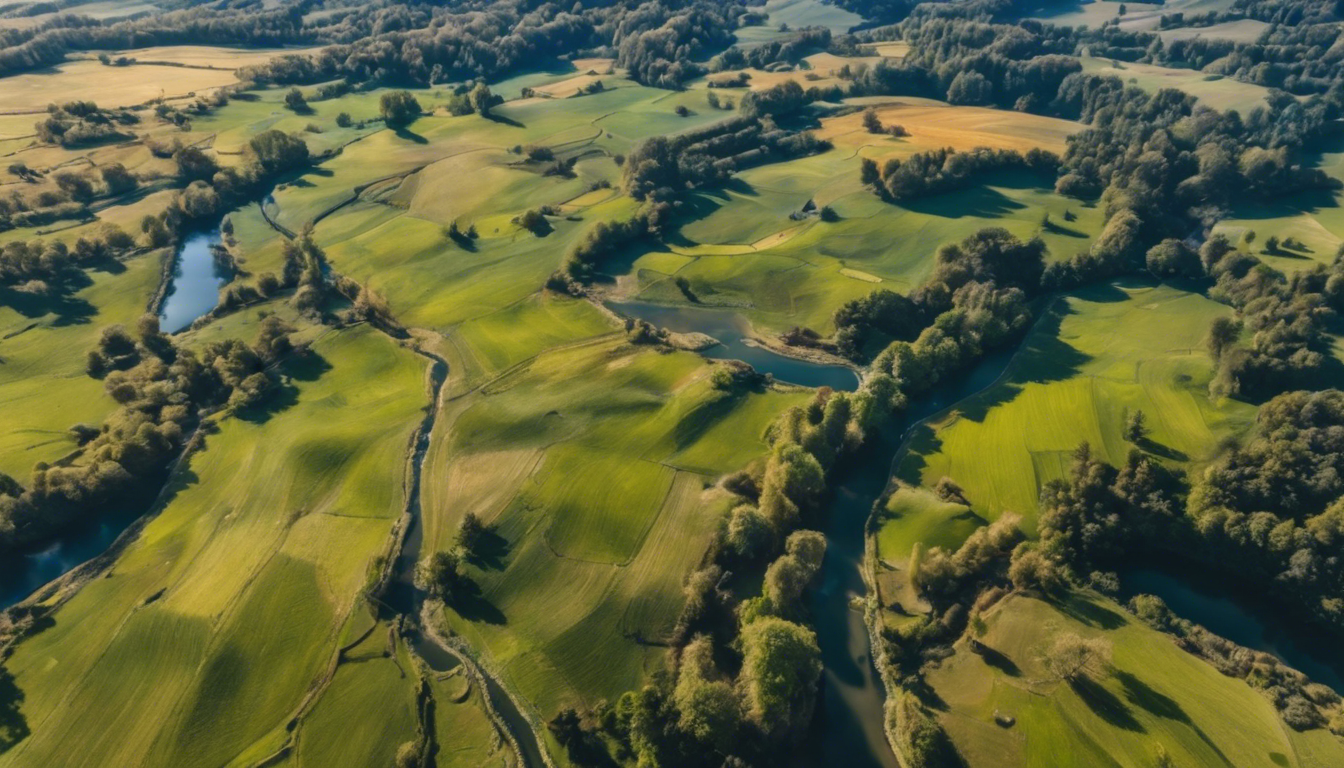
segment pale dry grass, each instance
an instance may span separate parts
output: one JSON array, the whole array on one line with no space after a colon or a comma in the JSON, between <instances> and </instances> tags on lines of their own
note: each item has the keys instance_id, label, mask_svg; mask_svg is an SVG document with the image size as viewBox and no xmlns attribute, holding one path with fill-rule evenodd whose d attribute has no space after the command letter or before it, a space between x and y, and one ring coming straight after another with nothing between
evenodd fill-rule
<instances>
[{"instance_id":1,"label":"pale dry grass","mask_svg":"<svg viewBox=\"0 0 1344 768\"><path fill-rule=\"evenodd\" d=\"M914 105L900 102L875 106L884 126L901 125L909 132L909 136L897 138L867 133L862 125L863 115L859 112L826 120L816 135L840 145L873 148L875 154L903 154L945 147L961 150L983 147L1024 151L1038 147L1061 155L1065 150L1067 137L1082 128L1077 122L1023 113L979 107Z\"/></svg>"}]
</instances>

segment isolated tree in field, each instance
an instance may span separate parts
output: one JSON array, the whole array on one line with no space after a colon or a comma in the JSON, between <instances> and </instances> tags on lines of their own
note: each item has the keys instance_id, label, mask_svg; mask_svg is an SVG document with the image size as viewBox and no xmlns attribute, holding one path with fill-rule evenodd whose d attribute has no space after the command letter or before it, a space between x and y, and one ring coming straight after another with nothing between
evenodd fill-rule
<instances>
[{"instance_id":1,"label":"isolated tree in field","mask_svg":"<svg viewBox=\"0 0 1344 768\"><path fill-rule=\"evenodd\" d=\"M465 516L459 529L456 538L458 546L465 552L473 555L481 545L489 529L475 512L468 512Z\"/></svg>"},{"instance_id":2,"label":"isolated tree in field","mask_svg":"<svg viewBox=\"0 0 1344 768\"><path fill-rule=\"evenodd\" d=\"M294 87L289 90L285 95L284 100L286 107L298 113L308 112L310 109L303 94L298 88Z\"/></svg>"},{"instance_id":3,"label":"isolated tree in field","mask_svg":"<svg viewBox=\"0 0 1344 768\"><path fill-rule=\"evenodd\" d=\"M1125 439L1136 444L1142 442L1149 435L1149 430L1146 424L1146 417L1143 411L1137 409L1128 416L1125 427L1124 434Z\"/></svg>"},{"instance_id":4,"label":"isolated tree in field","mask_svg":"<svg viewBox=\"0 0 1344 768\"><path fill-rule=\"evenodd\" d=\"M1271 236L1266 239L1265 244L1264 252L1268 254L1275 254L1279 252L1279 239L1275 236Z\"/></svg>"},{"instance_id":5,"label":"isolated tree in field","mask_svg":"<svg viewBox=\"0 0 1344 768\"><path fill-rule=\"evenodd\" d=\"M478 82L469 93L468 97L471 105L474 111L483 116L489 116L491 109L499 101L492 93L489 87L483 82Z\"/></svg>"},{"instance_id":6,"label":"isolated tree in field","mask_svg":"<svg viewBox=\"0 0 1344 768\"><path fill-rule=\"evenodd\" d=\"M939 499L943 501L961 504L969 506L964 489L951 478L944 475L935 485L934 492Z\"/></svg>"},{"instance_id":7,"label":"isolated tree in field","mask_svg":"<svg viewBox=\"0 0 1344 768\"><path fill-rule=\"evenodd\" d=\"M880 183L881 179L880 171L876 162L870 158L862 158L861 163L861 182L867 186L875 186Z\"/></svg>"},{"instance_id":8,"label":"isolated tree in field","mask_svg":"<svg viewBox=\"0 0 1344 768\"><path fill-rule=\"evenodd\" d=\"M417 566L416 583L431 596L441 599L447 603L451 603L455 594L459 592L466 581L461 571L460 558L454 553L439 551L424 560Z\"/></svg>"},{"instance_id":9,"label":"isolated tree in field","mask_svg":"<svg viewBox=\"0 0 1344 768\"><path fill-rule=\"evenodd\" d=\"M874 108L868 108L863 113L863 125L869 134L881 134L885 131L880 118L877 112Z\"/></svg>"},{"instance_id":10,"label":"isolated tree in field","mask_svg":"<svg viewBox=\"0 0 1344 768\"><path fill-rule=\"evenodd\" d=\"M1059 634L1044 651L1041 656L1040 661L1053 680L1073 682L1088 676L1097 675L1105 671L1110 662L1112 654L1112 644L1103 637L1085 638L1073 632Z\"/></svg>"},{"instance_id":11,"label":"isolated tree in field","mask_svg":"<svg viewBox=\"0 0 1344 768\"><path fill-rule=\"evenodd\" d=\"M278 130L270 129L259 134L248 141L246 153L264 174L275 174L308 166L310 158L308 147L302 139Z\"/></svg>"},{"instance_id":12,"label":"isolated tree in field","mask_svg":"<svg viewBox=\"0 0 1344 768\"><path fill-rule=\"evenodd\" d=\"M173 155L173 159L177 163L179 176L185 181L210 180L219 169L218 165L215 160L199 148L189 146L178 149Z\"/></svg>"},{"instance_id":13,"label":"isolated tree in field","mask_svg":"<svg viewBox=\"0 0 1344 768\"><path fill-rule=\"evenodd\" d=\"M110 163L100 167L100 174L109 194L118 195L134 190L138 185L138 178L120 163Z\"/></svg>"},{"instance_id":14,"label":"isolated tree in field","mask_svg":"<svg viewBox=\"0 0 1344 768\"><path fill-rule=\"evenodd\" d=\"M1249 247L1250 247L1256 238L1256 232L1252 229L1247 229L1242 238L1244 243Z\"/></svg>"},{"instance_id":15,"label":"isolated tree in field","mask_svg":"<svg viewBox=\"0 0 1344 768\"><path fill-rule=\"evenodd\" d=\"M349 127L354 123L348 112L340 112L337 116L335 120L338 127L345 128Z\"/></svg>"},{"instance_id":16,"label":"isolated tree in field","mask_svg":"<svg viewBox=\"0 0 1344 768\"><path fill-rule=\"evenodd\" d=\"M380 114L387 126L393 128L400 128L409 124L422 114L422 107L412 94L404 90L399 90L385 93L381 96L379 104Z\"/></svg>"},{"instance_id":17,"label":"isolated tree in field","mask_svg":"<svg viewBox=\"0 0 1344 768\"><path fill-rule=\"evenodd\" d=\"M1206 348L1211 356L1215 361L1219 360L1227 348L1236 343L1241 333L1241 324L1232 318L1224 316L1216 318L1211 322L1210 327L1205 339Z\"/></svg>"}]
</instances>

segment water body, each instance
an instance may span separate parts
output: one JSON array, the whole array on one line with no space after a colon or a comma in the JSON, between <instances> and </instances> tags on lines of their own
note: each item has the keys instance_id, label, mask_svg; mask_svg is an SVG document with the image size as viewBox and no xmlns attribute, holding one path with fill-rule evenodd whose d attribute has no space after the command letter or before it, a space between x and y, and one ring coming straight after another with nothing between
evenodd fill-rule
<instances>
[{"instance_id":1,"label":"water body","mask_svg":"<svg viewBox=\"0 0 1344 768\"><path fill-rule=\"evenodd\" d=\"M911 402L897 433L901 438L879 437L841 469L838 485L826 515L825 533L828 545L812 606L824 668L822 699L814 722L808 762L815 765L843 764L848 768L898 768L894 754L887 743L883 726L885 694L872 659L872 650L862 611L850 608L851 600L867 594L862 572L865 550L865 528L872 506L886 488L903 437L922 420L993 384L1006 368L1015 350L1010 349L987 357L959 382Z\"/></svg>"},{"instance_id":2,"label":"water body","mask_svg":"<svg viewBox=\"0 0 1344 768\"><path fill-rule=\"evenodd\" d=\"M189 327L198 318L213 310L218 305L219 291L231 278L227 271L220 268L213 254L213 246L223 243L217 227L208 231L191 234L184 239L175 258L175 263L167 294L163 302L160 313L161 330L167 333L176 333Z\"/></svg>"},{"instance_id":3,"label":"water body","mask_svg":"<svg viewBox=\"0 0 1344 768\"><path fill-rule=\"evenodd\" d=\"M421 558L424 540L422 509L421 478L439 408L439 398L448 373L448 365L441 359L434 356L431 370L432 404L421 426L412 458L412 475L408 501L410 522L395 563L391 582L383 600L394 612L404 615L412 626L411 639L415 652L435 671L448 671L462 663L457 655L419 627L420 610L426 597L426 593L415 585L415 569ZM482 670L491 705L518 744L522 768L540 768L545 765L542 750L530 723L496 679Z\"/></svg>"},{"instance_id":4,"label":"water body","mask_svg":"<svg viewBox=\"0 0 1344 768\"><path fill-rule=\"evenodd\" d=\"M735 359L748 363L760 373L769 373L778 381L809 387L827 386L839 391L855 391L859 383L857 372L845 366L818 364L779 354L765 348L745 343L750 328L746 318L730 310L690 306L669 306L636 301L625 302L609 302L607 306L618 313L644 320L656 326L680 333L701 333L717 339L720 343L700 352L703 356L715 359Z\"/></svg>"},{"instance_id":5,"label":"water body","mask_svg":"<svg viewBox=\"0 0 1344 768\"><path fill-rule=\"evenodd\" d=\"M109 513L95 523L75 529L42 550L0 559L0 610L22 601L38 589L85 562L103 553L139 515L139 511L123 511L116 513Z\"/></svg>"},{"instance_id":6,"label":"water body","mask_svg":"<svg viewBox=\"0 0 1344 768\"><path fill-rule=\"evenodd\" d=\"M1144 565L1120 571L1123 596L1128 598L1141 593L1152 594L1162 598L1176 614L1242 646L1272 654L1316 681L1344 692L1344 659L1340 658L1338 641L1329 639L1322 630L1277 616L1273 605L1238 592L1235 584L1206 571L1168 566L1159 567Z\"/></svg>"}]
</instances>

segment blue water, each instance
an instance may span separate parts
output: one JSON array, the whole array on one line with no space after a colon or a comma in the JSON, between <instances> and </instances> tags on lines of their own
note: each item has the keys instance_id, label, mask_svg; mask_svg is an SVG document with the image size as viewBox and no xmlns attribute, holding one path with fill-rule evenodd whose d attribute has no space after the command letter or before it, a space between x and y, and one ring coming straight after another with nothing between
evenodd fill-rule
<instances>
[{"instance_id":1,"label":"blue water","mask_svg":"<svg viewBox=\"0 0 1344 768\"><path fill-rule=\"evenodd\" d=\"M222 242L218 228L187 236L179 249L168 292L161 308L160 317L161 331L173 333L186 329L198 318L213 310L218 304L219 290L229 282L229 276L217 267L211 247Z\"/></svg>"},{"instance_id":2,"label":"blue water","mask_svg":"<svg viewBox=\"0 0 1344 768\"><path fill-rule=\"evenodd\" d=\"M745 340L749 331L748 322L739 314L728 310L689 306L670 306L633 301L607 304L614 311L644 320L656 326L680 333L703 333L716 339L721 343L699 353L712 359L733 359L745 362L761 373L769 373L778 381L809 387L827 386L840 391L855 391L860 383L857 373L846 366L818 364L779 354L762 347L747 344Z\"/></svg>"}]
</instances>

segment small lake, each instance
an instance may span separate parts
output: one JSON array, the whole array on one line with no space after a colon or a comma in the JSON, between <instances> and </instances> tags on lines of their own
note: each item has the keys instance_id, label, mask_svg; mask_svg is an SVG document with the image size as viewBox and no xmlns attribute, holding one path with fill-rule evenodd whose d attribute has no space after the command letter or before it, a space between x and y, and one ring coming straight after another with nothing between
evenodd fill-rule
<instances>
[{"instance_id":1,"label":"small lake","mask_svg":"<svg viewBox=\"0 0 1344 768\"><path fill-rule=\"evenodd\" d=\"M213 310L218 304L220 289L228 283L232 276L219 267L213 253L213 246L222 243L219 228L190 234L183 241L178 251L169 287L160 311L161 330L166 333L176 333L189 327L198 318Z\"/></svg>"},{"instance_id":2,"label":"small lake","mask_svg":"<svg viewBox=\"0 0 1344 768\"><path fill-rule=\"evenodd\" d=\"M1201 625L1212 632L1245 647L1272 654L1309 677L1338 691L1344 691L1344 659L1340 658L1338 642L1329 640L1323 631L1285 618L1269 602L1238 594L1234 584L1207 572L1193 568L1141 566L1119 571L1124 599L1143 593L1157 595L1180 617Z\"/></svg>"},{"instance_id":3,"label":"small lake","mask_svg":"<svg viewBox=\"0 0 1344 768\"><path fill-rule=\"evenodd\" d=\"M720 343L699 352L706 357L716 359L733 359L745 362L761 373L769 373L778 381L809 387L827 386L840 391L855 391L860 383L857 373L846 366L819 364L779 354L762 347L745 343L751 327L744 316L730 310L688 306L669 306L636 301L623 302L608 302L605 306L621 314L637 318L677 333L701 333L717 339Z\"/></svg>"}]
</instances>

